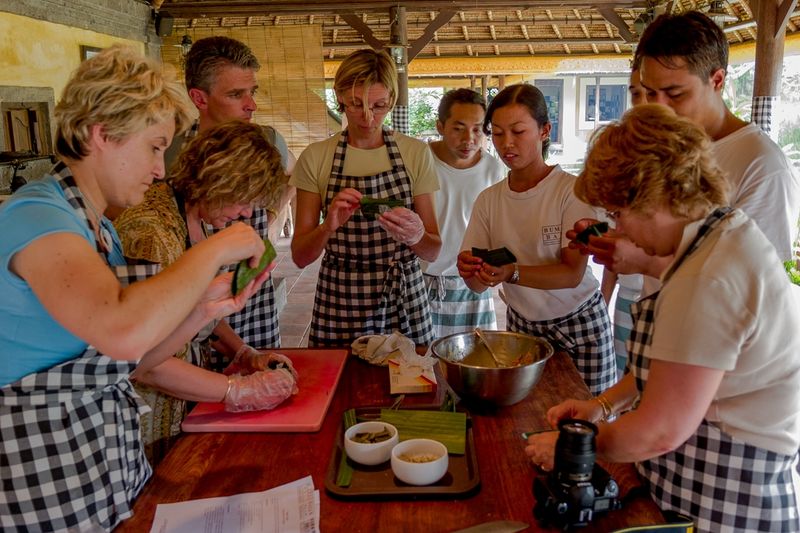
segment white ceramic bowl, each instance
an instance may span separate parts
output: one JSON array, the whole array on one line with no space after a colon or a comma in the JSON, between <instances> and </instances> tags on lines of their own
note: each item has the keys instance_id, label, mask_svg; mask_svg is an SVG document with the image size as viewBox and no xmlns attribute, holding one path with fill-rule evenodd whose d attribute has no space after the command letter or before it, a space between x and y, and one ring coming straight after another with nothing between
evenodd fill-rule
<instances>
[{"instance_id":1,"label":"white ceramic bowl","mask_svg":"<svg viewBox=\"0 0 800 533\"><path fill-rule=\"evenodd\" d=\"M390 459L392 449L399 441L397 429L393 425L379 421L369 421L367 422L357 423L346 430L344 436L344 445L346 454L351 460L364 465L375 465L383 463ZM385 427L392 435L388 440L372 443L362 443L352 440L357 433L374 433L383 431Z\"/></svg>"},{"instance_id":2,"label":"white ceramic bowl","mask_svg":"<svg viewBox=\"0 0 800 533\"><path fill-rule=\"evenodd\" d=\"M406 483L413 485L429 485L438 481L444 476L448 468L448 453L446 447L438 441L427 439L410 439L397 444L391 451L391 468L396 477ZM436 456L434 460L426 462L411 462L401 457Z\"/></svg>"}]
</instances>

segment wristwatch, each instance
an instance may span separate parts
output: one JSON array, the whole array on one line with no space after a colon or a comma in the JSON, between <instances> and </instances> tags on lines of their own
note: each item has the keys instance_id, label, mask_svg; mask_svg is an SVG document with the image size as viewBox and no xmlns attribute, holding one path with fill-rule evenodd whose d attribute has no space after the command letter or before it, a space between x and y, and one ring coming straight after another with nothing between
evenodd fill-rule
<instances>
[{"instance_id":1,"label":"wristwatch","mask_svg":"<svg viewBox=\"0 0 800 533\"><path fill-rule=\"evenodd\" d=\"M520 276L519 269L517 263L514 263L514 271L510 278L508 279L507 283L511 284L515 284L518 283Z\"/></svg>"}]
</instances>

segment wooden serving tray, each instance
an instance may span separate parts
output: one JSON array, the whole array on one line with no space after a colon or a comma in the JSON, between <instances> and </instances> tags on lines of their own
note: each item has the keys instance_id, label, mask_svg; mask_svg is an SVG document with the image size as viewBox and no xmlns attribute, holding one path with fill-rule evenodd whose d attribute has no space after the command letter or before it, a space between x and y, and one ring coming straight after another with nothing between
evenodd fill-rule
<instances>
[{"instance_id":1,"label":"wooden serving tray","mask_svg":"<svg viewBox=\"0 0 800 533\"><path fill-rule=\"evenodd\" d=\"M479 490L480 479L472 431L472 420L467 412L465 451L463 455L449 455L447 472L442 479L432 485L422 486L409 485L396 478L393 473L389 461L379 465L367 466L346 459L353 469L352 481L348 487L341 487L336 484L339 466L345 452L343 443L344 423L340 422L325 479L325 487L329 494L340 499L368 500L405 499L442 499L465 498L471 496ZM377 419L383 406L359 407L355 409L356 417L368 417ZM421 406L407 406L410 410L437 410L439 407Z\"/></svg>"}]
</instances>

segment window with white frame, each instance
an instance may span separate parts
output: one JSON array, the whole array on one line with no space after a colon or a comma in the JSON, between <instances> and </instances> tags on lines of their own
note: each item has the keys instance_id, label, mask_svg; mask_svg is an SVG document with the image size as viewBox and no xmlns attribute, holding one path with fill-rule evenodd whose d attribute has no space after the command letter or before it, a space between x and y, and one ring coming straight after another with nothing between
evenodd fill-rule
<instances>
[{"instance_id":1,"label":"window with white frame","mask_svg":"<svg viewBox=\"0 0 800 533\"><path fill-rule=\"evenodd\" d=\"M591 130L598 126L620 118L629 105L628 92L628 77L597 77L579 77L579 115L578 128L582 130Z\"/></svg>"},{"instance_id":2,"label":"window with white frame","mask_svg":"<svg viewBox=\"0 0 800 533\"><path fill-rule=\"evenodd\" d=\"M551 129L550 140L552 144L562 144L562 127L561 129L563 106L563 93L564 79L536 79L533 84L541 90L547 104L548 115L551 125Z\"/></svg>"}]
</instances>

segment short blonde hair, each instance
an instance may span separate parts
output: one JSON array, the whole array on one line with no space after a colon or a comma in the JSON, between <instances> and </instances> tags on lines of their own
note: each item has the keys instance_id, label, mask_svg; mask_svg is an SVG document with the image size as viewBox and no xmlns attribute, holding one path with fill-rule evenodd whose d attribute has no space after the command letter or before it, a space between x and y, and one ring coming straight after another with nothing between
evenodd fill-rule
<instances>
[{"instance_id":1,"label":"short blonde hair","mask_svg":"<svg viewBox=\"0 0 800 533\"><path fill-rule=\"evenodd\" d=\"M57 124L56 141L56 152L62 157L79 160L88 155L88 145L92 126L102 124L110 140L119 141L156 123L174 119L177 134L186 130L196 115L196 111L183 88L170 73L165 73L157 63L143 56L130 47L115 45L82 62L69 80L55 109L55 116Z\"/></svg>"},{"instance_id":2,"label":"short blonde hair","mask_svg":"<svg viewBox=\"0 0 800 533\"><path fill-rule=\"evenodd\" d=\"M642 213L647 213L665 203L674 216L691 220L703 218L717 206L729 204L729 184L714 160L711 150L711 141L701 128L688 119L677 116L671 108L654 104L641 104L626 112L621 121L604 126L593 136L583 170L576 181L575 192L580 199L592 205L613 209L626 208Z\"/></svg>"},{"instance_id":3,"label":"short blonde hair","mask_svg":"<svg viewBox=\"0 0 800 533\"><path fill-rule=\"evenodd\" d=\"M194 204L201 203L218 208L228 205L253 203L262 207L276 204L288 179L283 170L280 153L269 141L266 133L260 125L239 121L232 121L223 123L198 134L182 152L172 169L167 181L175 190L182 194L187 202Z\"/></svg>"},{"instance_id":4,"label":"short blonde hair","mask_svg":"<svg viewBox=\"0 0 800 533\"><path fill-rule=\"evenodd\" d=\"M398 88L398 76L395 63L386 51L377 51L370 49L362 49L352 53L343 60L336 72L334 82L334 89L338 98L351 91L359 85L363 85L364 94L368 91L371 85L380 83L388 89L390 97L390 108L394 106L397 100ZM368 112L368 103L365 97L363 103L364 113Z\"/></svg>"}]
</instances>

